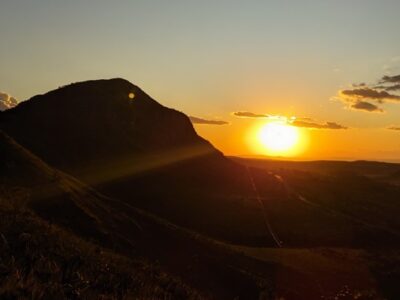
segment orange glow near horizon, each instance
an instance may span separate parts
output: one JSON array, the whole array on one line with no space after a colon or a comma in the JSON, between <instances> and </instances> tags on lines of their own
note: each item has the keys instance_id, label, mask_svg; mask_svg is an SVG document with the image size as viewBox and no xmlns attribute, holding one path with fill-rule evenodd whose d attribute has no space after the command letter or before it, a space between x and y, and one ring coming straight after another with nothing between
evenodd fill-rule
<instances>
[{"instance_id":1,"label":"orange glow near horizon","mask_svg":"<svg viewBox=\"0 0 400 300\"><path fill-rule=\"evenodd\" d=\"M388 130L385 128L351 128L344 130L314 129L312 128L298 127L291 125L296 118L276 115L274 119L236 118L232 117L228 120L230 125L218 126L195 124L195 127L198 134L208 140L218 149L228 156L261 157L279 158L294 160L369 160L393 162L398 162L400 143L398 136L399 132L394 130ZM271 151L266 148L259 138L260 130L267 124L277 122L289 126L297 127L299 135L297 143L291 148L285 151ZM371 144L371 136L380 142Z\"/></svg>"}]
</instances>

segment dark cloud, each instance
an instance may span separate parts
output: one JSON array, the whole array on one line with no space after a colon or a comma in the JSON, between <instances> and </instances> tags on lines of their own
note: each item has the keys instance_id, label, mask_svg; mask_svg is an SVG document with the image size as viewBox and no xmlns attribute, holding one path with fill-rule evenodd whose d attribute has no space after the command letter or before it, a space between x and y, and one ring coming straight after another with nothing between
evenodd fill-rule
<instances>
[{"instance_id":1,"label":"dark cloud","mask_svg":"<svg viewBox=\"0 0 400 300\"><path fill-rule=\"evenodd\" d=\"M228 124L228 122L220 120L209 120L196 117L192 116L189 116L190 121L194 124L214 125L224 125Z\"/></svg>"},{"instance_id":2,"label":"dark cloud","mask_svg":"<svg viewBox=\"0 0 400 300\"><path fill-rule=\"evenodd\" d=\"M383 110L377 106L371 103L364 101L357 100L350 105L350 109L351 108L355 110L359 110L369 112L383 112Z\"/></svg>"},{"instance_id":3,"label":"dark cloud","mask_svg":"<svg viewBox=\"0 0 400 300\"><path fill-rule=\"evenodd\" d=\"M295 119L297 120L292 121L291 124L292 125L297 127L301 127L315 129L347 129L347 127L334 122L319 123L308 121L302 120Z\"/></svg>"},{"instance_id":4,"label":"dark cloud","mask_svg":"<svg viewBox=\"0 0 400 300\"><path fill-rule=\"evenodd\" d=\"M400 84L396 84L391 86L385 87L386 92L387 91L397 91L399 90L400 92Z\"/></svg>"},{"instance_id":5,"label":"dark cloud","mask_svg":"<svg viewBox=\"0 0 400 300\"><path fill-rule=\"evenodd\" d=\"M400 83L400 75L397 75L393 76L383 76L381 80L381 83Z\"/></svg>"},{"instance_id":6,"label":"dark cloud","mask_svg":"<svg viewBox=\"0 0 400 300\"><path fill-rule=\"evenodd\" d=\"M13 97L6 93L2 92L0 92L0 111L3 111L11 108L17 105L18 103L18 101Z\"/></svg>"},{"instance_id":7,"label":"dark cloud","mask_svg":"<svg viewBox=\"0 0 400 300\"><path fill-rule=\"evenodd\" d=\"M363 87L365 88L359 88L344 90L340 91L340 96L341 94L342 98L358 100L364 99L368 99L378 101L379 103L383 103L385 101L400 101L400 96L392 94L389 93L385 91L381 91L367 87Z\"/></svg>"},{"instance_id":8,"label":"dark cloud","mask_svg":"<svg viewBox=\"0 0 400 300\"><path fill-rule=\"evenodd\" d=\"M386 129L392 130L399 131L400 131L400 126L391 126Z\"/></svg>"},{"instance_id":9,"label":"dark cloud","mask_svg":"<svg viewBox=\"0 0 400 300\"><path fill-rule=\"evenodd\" d=\"M346 104L350 108L356 110L367 112L383 112L382 108L370 102L375 102L381 104L388 102L400 103L400 95L395 92L400 91L400 75L390 76L385 75L379 81L373 84L368 84L362 83L356 84L352 84L352 88L338 91L338 97L333 99L339 100Z\"/></svg>"},{"instance_id":10,"label":"dark cloud","mask_svg":"<svg viewBox=\"0 0 400 300\"><path fill-rule=\"evenodd\" d=\"M234 112L233 115L237 117L248 118L269 118L270 116L266 114L257 114L250 112L245 111L241 111L239 112Z\"/></svg>"},{"instance_id":11,"label":"dark cloud","mask_svg":"<svg viewBox=\"0 0 400 300\"><path fill-rule=\"evenodd\" d=\"M383 76L378 85L374 86L375 89L378 89L388 91L400 91L400 75L395 75L397 76Z\"/></svg>"},{"instance_id":12,"label":"dark cloud","mask_svg":"<svg viewBox=\"0 0 400 300\"><path fill-rule=\"evenodd\" d=\"M396 91L400 91L400 84L397 84L389 86L380 85L374 86L374 89L384 90L390 92Z\"/></svg>"}]
</instances>

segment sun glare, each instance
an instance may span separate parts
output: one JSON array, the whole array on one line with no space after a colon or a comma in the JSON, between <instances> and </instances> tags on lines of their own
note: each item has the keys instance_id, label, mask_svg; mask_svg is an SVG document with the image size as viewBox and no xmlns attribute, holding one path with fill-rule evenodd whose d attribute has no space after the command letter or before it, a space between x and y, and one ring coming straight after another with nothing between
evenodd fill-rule
<instances>
[{"instance_id":1,"label":"sun glare","mask_svg":"<svg viewBox=\"0 0 400 300\"><path fill-rule=\"evenodd\" d=\"M305 138L301 132L297 127L292 126L285 121L279 121L281 120L264 123L253 130L251 146L256 153L274 156L295 156L300 154L304 150L305 144Z\"/></svg>"},{"instance_id":2,"label":"sun glare","mask_svg":"<svg viewBox=\"0 0 400 300\"><path fill-rule=\"evenodd\" d=\"M281 123L275 122L271 122L273 123L268 123L260 129L259 134L259 138L262 144L268 149L274 152L286 151L294 147L297 143L299 138L299 134L297 128Z\"/></svg>"}]
</instances>

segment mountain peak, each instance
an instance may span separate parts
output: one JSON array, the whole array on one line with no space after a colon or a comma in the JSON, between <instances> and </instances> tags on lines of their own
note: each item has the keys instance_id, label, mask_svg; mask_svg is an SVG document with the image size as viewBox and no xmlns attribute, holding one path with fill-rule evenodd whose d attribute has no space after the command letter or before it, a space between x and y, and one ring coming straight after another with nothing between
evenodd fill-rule
<instances>
[{"instance_id":1,"label":"mountain peak","mask_svg":"<svg viewBox=\"0 0 400 300\"><path fill-rule=\"evenodd\" d=\"M182 148L196 149L201 148L207 153L220 154L209 143L197 135L188 117L180 112L163 106L153 99L138 87L125 79L114 78L105 80L93 80L69 84L42 95L37 95L0 115L0 128L15 138L18 142L32 150L37 154L58 166L81 166L86 163L98 163L113 157L153 153L160 153Z\"/></svg>"},{"instance_id":2,"label":"mountain peak","mask_svg":"<svg viewBox=\"0 0 400 300\"><path fill-rule=\"evenodd\" d=\"M94 102L96 97L90 97L96 95L98 101L102 100L107 101L112 101L119 100L124 102L128 102L134 100L141 102L146 102L149 104L162 106L158 103L137 86L125 79L121 78L112 78L110 79L105 79L91 80L73 83L61 87L45 94L47 96L60 99L65 98L63 97L69 98L69 101L80 100L85 96L89 96L83 100L87 101L92 99Z\"/></svg>"}]
</instances>

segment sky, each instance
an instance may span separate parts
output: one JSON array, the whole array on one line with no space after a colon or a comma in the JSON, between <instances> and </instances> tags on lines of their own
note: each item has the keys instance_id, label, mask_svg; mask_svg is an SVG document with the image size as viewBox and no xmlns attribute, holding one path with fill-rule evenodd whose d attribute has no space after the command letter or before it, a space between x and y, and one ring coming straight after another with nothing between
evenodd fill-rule
<instances>
[{"instance_id":1,"label":"sky","mask_svg":"<svg viewBox=\"0 0 400 300\"><path fill-rule=\"evenodd\" d=\"M259 147L253 147L251 136L257 128L279 116L296 117L285 121L298 128L305 147L288 157L296 159L355 159L400 160L400 91L397 86L400 82L400 57L399 18L400 4L398 0L297 1L177 0L140 1L70 0L0 0L0 108L48 91L69 83L90 79L122 77L137 85L162 104L184 112L193 118L196 131L228 155L269 155Z\"/></svg>"}]
</instances>

